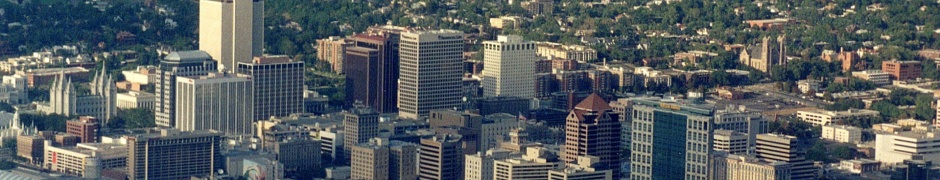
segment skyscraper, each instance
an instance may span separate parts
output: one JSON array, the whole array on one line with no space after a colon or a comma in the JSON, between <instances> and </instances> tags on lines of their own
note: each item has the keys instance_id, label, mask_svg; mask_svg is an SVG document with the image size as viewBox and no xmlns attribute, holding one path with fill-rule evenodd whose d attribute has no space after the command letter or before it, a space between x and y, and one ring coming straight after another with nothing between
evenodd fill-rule
<instances>
[{"instance_id":1,"label":"skyscraper","mask_svg":"<svg viewBox=\"0 0 940 180\"><path fill-rule=\"evenodd\" d=\"M132 180L153 179L184 179L193 176L203 176L212 174L215 170L222 167L222 159L220 155L221 143L221 134L208 131L182 132L172 129L160 129L159 132L155 132L127 137L128 153L127 162L128 178Z\"/></svg>"},{"instance_id":2,"label":"skyscraper","mask_svg":"<svg viewBox=\"0 0 940 180\"><path fill-rule=\"evenodd\" d=\"M775 134L757 134L756 152L757 158L767 161L778 162L784 162L790 164L790 179L797 180L803 180L816 179L818 171L814 165L813 160L806 159L804 150L797 147L798 140L795 136L791 136Z\"/></svg>"},{"instance_id":3,"label":"skyscraper","mask_svg":"<svg viewBox=\"0 0 940 180\"><path fill-rule=\"evenodd\" d=\"M364 54L361 50L354 50L360 55L351 57L351 51L347 51L347 59L351 62L346 63L347 69L368 70L369 73L373 73L376 75L369 78L366 86L372 88L364 93L369 94L368 99L362 100L365 104L374 107L378 112L387 113L397 112L397 95L399 71L399 61L398 40L401 34L396 32L381 31L364 34L359 34L355 35L350 39L355 47L364 48L375 50L375 62L366 64L362 63L356 63L351 61L361 61ZM352 77L358 77L362 80L361 75L351 75L347 73L347 78ZM359 94L365 89L356 89L355 93ZM348 91L347 96L352 95ZM351 81L347 80L347 85Z\"/></svg>"},{"instance_id":4,"label":"skyscraper","mask_svg":"<svg viewBox=\"0 0 940 180\"><path fill-rule=\"evenodd\" d=\"M345 88L346 96L346 105L351 105L357 102L367 105L377 104L377 97L379 93L377 85L377 79L380 78L378 72L377 64L379 60L379 51L374 49L359 47L349 47L346 52L346 66L344 71L346 80Z\"/></svg>"},{"instance_id":5,"label":"skyscraper","mask_svg":"<svg viewBox=\"0 0 940 180\"><path fill-rule=\"evenodd\" d=\"M463 177L464 167L463 168L464 156L461 146L461 136L454 134L439 134L429 138L422 138L420 141L420 147L418 157L418 178L421 180L443 180L460 179Z\"/></svg>"},{"instance_id":6,"label":"skyscraper","mask_svg":"<svg viewBox=\"0 0 940 180\"><path fill-rule=\"evenodd\" d=\"M454 30L434 30L432 31L411 31L402 33L400 45L400 71L398 95L399 111L399 117L415 119L422 116L427 116L431 109L448 109L460 106L462 94L462 56L464 47L463 32Z\"/></svg>"},{"instance_id":7,"label":"skyscraper","mask_svg":"<svg viewBox=\"0 0 940 180\"><path fill-rule=\"evenodd\" d=\"M400 141L391 141L381 138L373 138L369 142L350 147L353 153L351 159L351 179L378 179L401 180L410 180L417 179L416 170L416 157L418 145Z\"/></svg>"},{"instance_id":8,"label":"skyscraper","mask_svg":"<svg viewBox=\"0 0 940 180\"><path fill-rule=\"evenodd\" d=\"M633 100L632 134L631 157L631 179L708 179L708 166L712 152L713 124L714 105L694 101L653 98L638 98Z\"/></svg>"},{"instance_id":9,"label":"skyscraper","mask_svg":"<svg viewBox=\"0 0 940 180\"><path fill-rule=\"evenodd\" d=\"M535 97L535 64L537 60L535 43L528 41L524 41L522 37L513 35L505 36L499 35L496 41L483 41L484 55L483 84L484 92L484 96L492 97L495 96L513 96L525 98L531 98Z\"/></svg>"},{"instance_id":10,"label":"skyscraper","mask_svg":"<svg viewBox=\"0 0 940 180\"><path fill-rule=\"evenodd\" d=\"M238 63L237 71L239 75L244 75L249 76L253 86L253 96L254 118L251 120L266 120L273 116L287 116L294 113L304 113L303 97L304 93L304 84L302 83L304 79L304 62L300 61L294 61L286 56L271 56L269 57L255 57L252 63Z\"/></svg>"},{"instance_id":11,"label":"skyscraper","mask_svg":"<svg viewBox=\"0 0 940 180\"><path fill-rule=\"evenodd\" d=\"M233 71L238 62L250 62L253 57L262 55L262 51L264 38L264 2L261 0L200 0L199 9L199 49L205 51L218 62L220 67L224 67L228 71Z\"/></svg>"},{"instance_id":12,"label":"skyscraper","mask_svg":"<svg viewBox=\"0 0 940 180\"><path fill-rule=\"evenodd\" d=\"M252 82L248 78L231 75L224 73L211 73L205 76L195 77L178 77L177 82L177 98L176 105L177 121L176 128L185 131L203 130L210 129L222 132L228 136L248 135L252 134L253 105L252 101L253 97Z\"/></svg>"},{"instance_id":13,"label":"skyscraper","mask_svg":"<svg viewBox=\"0 0 940 180\"><path fill-rule=\"evenodd\" d=\"M357 105L358 106L349 110L344 113L345 118L343 123L345 130L343 146L347 148L344 151L344 157L349 157L351 151L350 148L359 144L368 142L372 138L378 136L379 131L378 127L379 123L379 113L370 107Z\"/></svg>"},{"instance_id":14,"label":"skyscraper","mask_svg":"<svg viewBox=\"0 0 940 180\"><path fill-rule=\"evenodd\" d=\"M170 53L162 60L158 71L155 83L155 89L156 101L154 111L156 125L163 127L176 128L176 81L177 77L182 77L201 76L206 75L210 72L216 72L216 63L209 54L204 51L182 51Z\"/></svg>"},{"instance_id":15,"label":"skyscraper","mask_svg":"<svg viewBox=\"0 0 940 180\"><path fill-rule=\"evenodd\" d=\"M580 156L594 156L600 158L598 170L612 170L614 179L619 179L620 175L620 124L619 122L621 114L614 112L605 100L596 94L591 94L577 105L569 114L565 126L565 144L562 156L562 160L569 165L577 164L577 158Z\"/></svg>"}]
</instances>

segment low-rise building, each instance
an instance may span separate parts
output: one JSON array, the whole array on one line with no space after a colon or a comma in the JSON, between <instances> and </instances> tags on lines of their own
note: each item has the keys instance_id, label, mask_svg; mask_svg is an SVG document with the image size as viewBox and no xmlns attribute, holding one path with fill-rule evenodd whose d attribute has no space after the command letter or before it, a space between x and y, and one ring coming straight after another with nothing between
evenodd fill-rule
<instances>
[{"instance_id":1,"label":"low-rise building","mask_svg":"<svg viewBox=\"0 0 940 180\"><path fill-rule=\"evenodd\" d=\"M797 85L801 93L807 94L808 93L812 93L819 92L820 88L820 81L807 79L808 80L803 80L797 81Z\"/></svg>"},{"instance_id":2,"label":"low-rise building","mask_svg":"<svg viewBox=\"0 0 940 180\"><path fill-rule=\"evenodd\" d=\"M840 162L840 169L842 169L855 174L869 173L879 171L881 167L881 162L868 159L854 159L852 160L844 160Z\"/></svg>"},{"instance_id":3,"label":"low-rise building","mask_svg":"<svg viewBox=\"0 0 940 180\"><path fill-rule=\"evenodd\" d=\"M598 157L594 156L579 156L577 159L577 163L570 165L565 168L561 169L550 170L548 173L548 179L551 180L604 180L613 179L611 170L600 170L593 166L595 164L600 161Z\"/></svg>"},{"instance_id":4,"label":"low-rise building","mask_svg":"<svg viewBox=\"0 0 940 180\"><path fill-rule=\"evenodd\" d=\"M883 163L883 166L895 165L901 163L905 160L911 160L918 158L928 161L940 162L940 153L935 153L940 151L940 146L936 146L940 143L940 131L933 126L926 123L922 123L916 125L909 130L899 129L893 129L893 132L889 131L876 131L875 154L875 160ZM898 123L896 126L904 127L905 125Z\"/></svg>"},{"instance_id":5,"label":"low-rise building","mask_svg":"<svg viewBox=\"0 0 940 180\"><path fill-rule=\"evenodd\" d=\"M153 83L157 77L158 74L156 73L157 67L155 66L139 66L134 70L128 70L122 71L126 81L131 83L142 84L144 85Z\"/></svg>"},{"instance_id":6,"label":"low-rise building","mask_svg":"<svg viewBox=\"0 0 940 180\"><path fill-rule=\"evenodd\" d=\"M748 151L748 139L748 135L730 130L718 129L720 130L714 130L714 134L713 139L714 145L713 147L715 151L722 151L727 152L730 154L746 154Z\"/></svg>"},{"instance_id":7,"label":"low-rise building","mask_svg":"<svg viewBox=\"0 0 940 180\"><path fill-rule=\"evenodd\" d=\"M819 126L824 126L829 125L835 122L839 122L844 121L849 119L864 118L869 118L881 115L878 111L867 110L851 109L844 111L829 111L818 109L812 109L810 110L805 110L797 111L797 117L801 120Z\"/></svg>"},{"instance_id":8,"label":"low-rise building","mask_svg":"<svg viewBox=\"0 0 940 180\"><path fill-rule=\"evenodd\" d=\"M43 167L52 171L80 177L93 179L101 177L102 169L127 167L128 147L123 144L80 143L72 147L54 147L51 142L47 140L44 143L45 150Z\"/></svg>"},{"instance_id":9,"label":"low-rise building","mask_svg":"<svg viewBox=\"0 0 940 180\"><path fill-rule=\"evenodd\" d=\"M522 26L525 22L525 19L521 17L517 16L503 16L501 17L490 18L489 20L490 26L491 27L499 29L510 28L518 28Z\"/></svg>"},{"instance_id":10,"label":"low-rise building","mask_svg":"<svg viewBox=\"0 0 940 180\"><path fill-rule=\"evenodd\" d=\"M865 71L860 71L852 72L852 76L861 79L870 81L876 85L878 86L889 85L891 84L891 76L887 73L881 70L863 70Z\"/></svg>"},{"instance_id":11,"label":"low-rise building","mask_svg":"<svg viewBox=\"0 0 940 180\"><path fill-rule=\"evenodd\" d=\"M782 161L766 161L753 157L734 155L729 155L726 161L726 168L727 172L726 177L729 180L753 180L757 179L766 180L787 180L791 178L791 166L789 163Z\"/></svg>"},{"instance_id":12,"label":"low-rise building","mask_svg":"<svg viewBox=\"0 0 940 180\"><path fill-rule=\"evenodd\" d=\"M903 61L894 60L890 61L882 61L882 71L889 74L893 80L903 80L921 78L922 76L922 66L920 61L912 61L914 60L907 61Z\"/></svg>"},{"instance_id":13,"label":"low-rise building","mask_svg":"<svg viewBox=\"0 0 940 180\"><path fill-rule=\"evenodd\" d=\"M745 95L745 93L728 86L723 86L716 89L719 97L724 99L731 100L737 100L744 99Z\"/></svg>"},{"instance_id":14,"label":"low-rise building","mask_svg":"<svg viewBox=\"0 0 940 180\"><path fill-rule=\"evenodd\" d=\"M124 93L118 93L116 101L117 101L117 108L126 109L138 108L149 109L153 109L155 104L156 98L154 94L143 92L139 92L132 91Z\"/></svg>"},{"instance_id":15,"label":"low-rise building","mask_svg":"<svg viewBox=\"0 0 940 180\"><path fill-rule=\"evenodd\" d=\"M537 42L536 45L537 55L550 58L558 58L562 59L575 60L579 62L589 62L597 59L597 51L592 48L586 46L576 45L565 45L557 43L545 42Z\"/></svg>"},{"instance_id":16,"label":"low-rise building","mask_svg":"<svg viewBox=\"0 0 940 180\"><path fill-rule=\"evenodd\" d=\"M856 127L849 126L843 125L827 125L822 127L822 132L821 139L830 140L843 143L856 143L861 142L861 129Z\"/></svg>"}]
</instances>

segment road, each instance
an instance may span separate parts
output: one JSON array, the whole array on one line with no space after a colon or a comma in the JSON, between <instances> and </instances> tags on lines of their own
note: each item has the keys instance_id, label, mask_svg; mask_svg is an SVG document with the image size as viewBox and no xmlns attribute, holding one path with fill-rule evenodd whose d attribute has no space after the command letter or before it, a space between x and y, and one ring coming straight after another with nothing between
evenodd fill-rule
<instances>
[{"instance_id":1,"label":"road","mask_svg":"<svg viewBox=\"0 0 940 180\"><path fill-rule=\"evenodd\" d=\"M774 83L765 83L763 84L758 84L754 85L744 86L744 89L747 90L787 100L793 101L805 106L822 108L830 104L822 100L818 99L814 97L806 96L802 95L785 92L776 89Z\"/></svg>"}]
</instances>

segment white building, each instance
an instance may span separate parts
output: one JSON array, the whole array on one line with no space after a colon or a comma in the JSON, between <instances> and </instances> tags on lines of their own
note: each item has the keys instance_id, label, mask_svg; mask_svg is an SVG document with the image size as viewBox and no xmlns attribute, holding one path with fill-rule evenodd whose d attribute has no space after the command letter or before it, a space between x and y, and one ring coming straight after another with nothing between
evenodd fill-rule
<instances>
[{"instance_id":1,"label":"white building","mask_svg":"<svg viewBox=\"0 0 940 180\"><path fill-rule=\"evenodd\" d=\"M672 79L671 76L667 75L663 72L658 70L655 70L651 67L638 67L634 69L634 75L639 75L642 80L641 82L644 87L648 87L655 84L661 84L667 86L671 86Z\"/></svg>"},{"instance_id":2,"label":"white building","mask_svg":"<svg viewBox=\"0 0 940 180\"><path fill-rule=\"evenodd\" d=\"M80 94L72 84L71 78L66 78L65 74L60 74L54 81L50 90L50 101L46 104L37 104L37 110L44 113L51 114L53 113L66 116L93 116L104 120L105 125L116 113L116 88L111 77L106 74L106 68L102 68L101 72L97 74L91 83L91 89L89 94Z\"/></svg>"},{"instance_id":3,"label":"white building","mask_svg":"<svg viewBox=\"0 0 940 180\"><path fill-rule=\"evenodd\" d=\"M851 109L844 111L829 111L818 109L813 109L811 110L802 110L797 112L797 115L800 120L819 126L824 126L829 125L835 122L839 122L850 119L863 118L869 118L874 117L880 115L878 111L866 110Z\"/></svg>"},{"instance_id":4,"label":"white building","mask_svg":"<svg viewBox=\"0 0 940 180\"><path fill-rule=\"evenodd\" d=\"M791 166L787 162L779 161L765 161L752 157L733 155L729 155L726 159L726 165L727 171L726 176L728 180L789 180L791 176Z\"/></svg>"},{"instance_id":5,"label":"white building","mask_svg":"<svg viewBox=\"0 0 940 180\"><path fill-rule=\"evenodd\" d=\"M461 103L461 99L464 95L462 90L463 64L463 55L464 45L463 32L455 30L431 30L429 31L410 31L401 33L400 46L400 73L398 95L399 116L408 119L415 119L429 114L430 110L437 109L447 109L459 107Z\"/></svg>"},{"instance_id":6,"label":"white building","mask_svg":"<svg viewBox=\"0 0 940 180\"><path fill-rule=\"evenodd\" d=\"M27 78L23 76L19 75L9 75L2 78L3 82L0 86L0 102L3 102L11 104L21 104L29 102L28 95L28 89Z\"/></svg>"},{"instance_id":7,"label":"white building","mask_svg":"<svg viewBox=\"0 0 940 180\"><path fill-rule=\"evenodd\" d=\"M570 165L563 169L549 170L549 180L607 180L613 178L611 170L599 170L591 165L593 165L600 161L598 157L594 156L579 156L577 159L577 163Z\"/></svg>"},{"instance_id":8,"label":"white building","mask_svg":"<svg viewBox=\"0 0 940 180\"><path fill-rule=\"evenodd\" d=\"M503 113L498 113L485 116L481 125L481 130L479 140L479 145L478 149L483 150L487 150L491 148L496 147L499 142L510 133L511 130L519 127L520 120L519 122L518 117L514 115Z\"/></svg>"},{"instance_id":9,"label":"white building","mask_svg":"<svg viewBox=\"0 0 940 180\"><path fill-rule=\"evenodd\" d=\"M550 154L540 147L528 147L525 154L520 158L515 158L499 160L494 160L494 179L517 180L544 180L548 175L548 171L562 167L562 163L557 162L557 156Z\"/></svg>"},{"instance_id":10,"label":"white building","mask_svg":"<svg viewBox=\"0 0 940 180\"><path fill-rule=\"evenodd\" d=\"M252 131L251 124L253 120L252 97L253 92L251 82L248 78L229 75L222 73L211 73L207 76L193 77L177 77L176 124L178 130L189 131L211 129L219 131L229 136L249 135Z\"/></svg>"},{"instance_id":11,"label":"white building","mask_svg":"<svg viewBox=\"0 0 940 180\"><path fill-rule=\"evenodd\" d=\"M264 14L264 2L257 0L199 0L199 49L205 51L215 60L219 62L218 67L233 71L237 62L251 62L253 57L262 55L262 51L264 36L264 22L263 18Z\"/></svg>"},{"instance_id":12,"label":"white building","mask_svg":"<svg viewBox=\"0 0 940 180\"><path fill-rule=\"evenodd\" d=\"M876 133L875 154L875 160L883 163L882 166L891 166L902 162L905 160L910 160L917 156L922 157L923 160L936 162L940 161L940 153L940 130L935 129L933 126L926 124L918 124L909 131L882 132Z\"/></svg>"},{"instance_id":13,"label":"white building","mask_svg":"<svg viewBox=\"0 0 940 180\"><path fill-rule=\"evenodd\" d=\"M522 40L522 37L513 35L506 36L500 35L496 41L483 41L484 55L483 84L484 96L490 97L501 96L512 96L526 98L533 98L535 95L535 63L537 59L534 42Z\"/></svg>"},{"instance_id":14,"label":"white building","mask_svg":"<svg viewBox=\"0 0 940 180\"><path fill-rule=\"evenodd\" d=\"M134 70L128 70L122 71L126 81L133 83L141 84L143 85L148 84L155 83L158 74L156 72L156 66L139 66Z\"/></svg>"},{"instance_id":15,"label":"white building","mask_svg":"<svg viewBox=\"0 0 940 180\"><path fill-rule=\"evenodd\" d=\"M865 71L860 71L852 72L852 76L860 79L867 80L873 82L876 86L890 85L891 83L890 75L880 70L863 70Z\"/></svg>"},{"instance_id":16,"label":"white building","mask_svg":"<svg viewBox=\"0 0 940 180\"><path fill-rule=\"evenodd\" d=\"M730 154L747 154L749 146L749 135L738 132L729 130L720 129L718 130L714 130L714 144L713 149L716 151L722 151L727 152Z\"/></svg>"},{"instance_id":17,"label":"white building","mask_svg":"<svg viewBox=\"0 0 940 180\"><path fill-rule=\"evenodd\" d=\"M44 161L43 166L49 170L69 175L92 179L100 178L102 169L127 167L128 149L127 144L80 143L73 147L56 147L52 146L51 141L47 140L44 143Z\"/></svg>"},{"instance_id":18,"label":"white building","mask_svg":"<svg viewBox=\"0 0 940 180\"><path fill-rule=\"evenodd\" d=\"M856 127L841 125L827 125L822 127L822 132L821 139L831 140L833 141L845 143L856 143L861 142L861 129Z\"/></svg>"},{"instance_id":19,"label":"white building","mask_svg":"<svg viewBox=\"0 0 940 180\"><path fill-rule=\"evenodd\" d=\"M27 125L20 122L18 112L11 113L7 112L0 112L0 140L12 139L16 139L18 135L32 134L38 131L36 127L32 124Z\"/></svg>"},{"instance_id":20,"label":"white building","mask_svg":"<svg viewBox=\"0 0 940 180\"><path fill-rule=\"evenodd\" d=\"M156 95L144 92L139 92L129 91L131 92L117 94L117 108L125 109L140 108L149 109L153 109L156 99Z\"/></svg>"},{"instance_id":21,"label":"white building","mask_svg":"<svg viewBox=\"0 0 940 180\"><path fill-rule=\"evenodd\" d=\"M490 180L494 178L493 175L494 169L493 171L494 160L503 159L508 158L511 152L507 150L501 149L491 149L484 152L477 152L477 154L465 155L465 163L464 180Z\"/></svg>"},{"instance_id":22,"label":"white building","mask_svg":"<svg viewBox=\"0 0 940 180\"><path fill-rule=\"evenodd\" d=\"M816 80L806 79L808 80L803 80L797 81L797 85L800 91L801 92L805 94L807 93L814 92L819 92L820 90L820 81Z\"/></svg>"}]
</instances>

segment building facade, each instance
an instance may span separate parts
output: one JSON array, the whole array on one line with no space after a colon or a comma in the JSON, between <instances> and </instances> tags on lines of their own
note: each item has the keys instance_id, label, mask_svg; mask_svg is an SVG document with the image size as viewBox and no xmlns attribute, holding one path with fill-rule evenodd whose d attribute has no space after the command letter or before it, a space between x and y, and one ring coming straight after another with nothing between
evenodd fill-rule
<instances>
[{"instance_id":1,"label":"building facade","mask_svg":"<svg viewBox=\"0 0 940 180\"><path fill-rule=\"evenodd\" d=\"M785 162L790 165L790 179L795 180L811 180L817 178L819 170L814 166L814 162L812 160L806 159L804 150L797 147L798 143L798 138L791 136L776 134L757 134L756 157L766 161Z\"/></svg>"},{"instance_id":2,"label":"building facade","mask_svg":"<svg viewBox=\"0 0 940 180\"><path fill-rule=\"evenodd\" d=\"M128 154L127 161L128 179L132 180L153 179L182 179L194 176L207 176L222 167L222 159L220 155L221 143L221 134L207 131L181 132L171 129L160 129L158 132L136 135L127 137Z\"/></svg>"},{"instance_id":3,"label":"building facade","mask_svg":"<svg viewBox=\"0 0 940 180\"><path fill-rule=\"evenodd\" d=\"M219 66L227 71L233 72L238 62L250 62L253 57L261 56L264 43L264 2L260 0L199 0L199 49L208 53L212 58L218 62Z\"/></svg>"},{"instance_id":4,"label":"building facade","mask_svg":"<svg viewBox=\"0 0 940 180\"><path fill-rule=\"evenodd\" d=\"M347 48L354 44L344 38L333 36L328 38L324 39L317 40L317 59L321 61L325 61L331 64L333 72L344 74L345 65L345 53Z\"/></svg>"},{"instance_id":5,"label":"building facade","mask_svg":"<svg viewBox=\"0 0 940 180\"><path fill-rule=\"evenodd\" d=\"M351 39L355 47L373 49L377 51L377 58L375 63L366 65L362 64L358 64L348 63L355 69L365 69L374 70L376 76L369 78L367 87L373 87L365 94L370 94L371 99L363 101L366 105L374 107L378 112L387 113L397 112L397 95L399 72L399 40L401 36L401 32L397 31L380 30L364 34L360 34L354 35ZM351 94L347 92L347 95Z\"/></svg>"},{"instance_id":6,"label":"building facade","mask_svg":"<svg viewBox=\"0 0 940 180\"><path fill-rule=\"evenodd\" d=\"M398 97L399 116L403 118L417 119L419 117L427 116L430 110L437 109L447 109L460 107L462 94L462 56L464 47L463 32L454 30L436 30L432 31L411 31L402 33L400 48L400 69Z\"/></svg>"},{"instance_id":7,"label":"building facade","mask_svg":"<svg viewBox=\"0 0 940 180\"><path fill-rule=\"evenodd\" d=\"M763 161L754 157L731 155L726 160L727 174L725 177L729 180L786 180L790 179L790 165L785 162L776 161L774 162Z\"/></svg>"},{"instance_id":8,"label":"building facade","mask_svg":"<svg viewBox=\"0 0 940 180\"><path fill-rule=\"evenodd\" d=\"M210 73L209 75L197 77L178 77L176 85L177 89L176 108L176 125L177 129L185 131L204 130L210 129L222 132L227 136L235 136L248 135L252 134L251 122L253 122L253 97L252 82L248 78L222 73Z\"/></svg>"},{"instance_id":9,"label":"building facade","mask_svg":"<svg viewBox=\"0 0 940 180\"><path fill-rule=\"evenodd\" d=\"M187 77L204 76L211 72L217 72L216 63L209 54L204 51L183 51L181 52L173 52L166 56L161 62L155 82L155 95L156 97L154 111L155 121L157 126L161 127L176 128L176 123L177 77Z\"/></svg>"},{"instance_id":10,"label":"building facade","mask_svg":"<svg viewBox=\"0 0 940 180\"><path fill-rule=\"evenodd\" d=\"M125 93L118 93L117 95L116 104L117 108L124 109L129 109L138 108L151 110L155 108L156 96L152 94L144 92L139 92L132 91Z\"/></svg>"},{"instance_id":11,"label":"building facade","mask_svg":"<svg viewBox=\"0 0 940 180\"><path fill-rule=\"evenodd\" d=\"M865 71L860 71L852 72L852 76L861 79L870 81L876 85L878 86L889 85L891 84L891 75L881 70L863 70Z\"/></svg>"},{"instance_id":12,"label":"building facade","mask_svg":"<svg viewBox=\"0 0 940 180\"><path fill-rule=\"evenodd\" d=\"M893 80L904 80L920 78L922 77L922 67L921 62L917 61L901 61L894 60L890 61L882 61L882 71L889 74Z\"/></svg>"},{"instance_id":13,"label":"building facade","mask_svg":"<svg viewBox=\"0 0 940 180\"><path fill-rule=\"evenodd\" d=\"M240 75L248 76L253 86L253 102L254 116L252 120L266 120L273 116L287 116L294 113L300 113L304 112L303 95L304 97L304 83L298 83L304 81L304 62L300 61L295 61L285 56L269 56L265 57L255 57L251 63L238 62L236 72Z\"/></svg>"},{"instance_id":14,"label":"building facade","mask_svg":"<svg viewBox=\"0 0 940 180\"><path fill-rule=\"evenodd\" d=\"M632 123L631 168L631 179L643 180L650 179L705 179L709 177L707 171L713 147L714 105L695 102L655 98L641 98L634 100Z\"/></svg>"},{"instance_id":15,"label":"building facade","mask_svg":"<svg viewBox=\"0 0 940 180\"><path fill-rule=\"evenodd\" d=\"M497 36L497 41L483 41L484 55L483 84L484 96L490 97L501 96L512 96L526 98L531 98L535 97L535 63L537 60L535 44L532 42L523 40L521 36L516 36L512 35L506 36Z\"/></svg>"},{"instance_id":16,"label":"building facade","mask_svg":"<svg viewBox=\"0 0 940 180\"><path fill-rule=\"evenodd\" d=\"M599 170L612 170L613 178L618 180L621 176L620 171L620 156L621 152L620 139L620 134L621 126L619 122L621 114L614 112L607 102L597 94L591 94L577 105L569 114L565 126L565 141L564 152L561 159L567 164L576 164L578 156L595 156L602 159L599 163L603 167Z\"/></svg>"},{"instance_id":17,"label":"building facade","mask_svg":"<svg viewBox=\"0 0 940 180\"><path fill-rule=\"evenodd\" d=\"M345 147L352 147L363 143L367 143L371 139L378 136L379 132L379 113L370 107L363 107L356 107L349 110L344 113L344 119L343 124L345 129L344 134L344 141L343 143ZM345 157L350 157L350 149L345 149Z\"/></svg>"},{"instance_id":18,"label":"building facade","mask_svg":"<svg viewBox=\"0 0 940 180\"><path fill-rule=\"evenodd\" d=\"M829 125L822 127L822 134L820 138L833 141L844 143L856 143L861 142L862 138L862 133L860 128L856 127L849 126L843 125Z\"/></svg>"},{"instance_id":19,"label":"building facade","mask_svg":"<svg viewBox=\"0 0 940 180\"><path fill-rule=\"evenodd\" d=\"M461 146L461 136L454 134L441 134L426 138L420 139L420 146L418 154L418 168L417 166L418 179L423 180L444 180L459 179L463 177L464 167L464 156Z\"/></svg>"},{"instance_id":20,"label":"building facade","mask_svg":"<svg viewBox=\"0 0 940 180\"><path fill-rule=\"evenodd\" d=\"M762 42L758 45L751 45L741 52L739 58L741 64L754 68L762 72L769 73L773 66L786 65L787 63L786 55L787 51L786 46L786 36L780 36L774 39L770 37L763 37Z\"/></svg>"},{"instance_id":21,"label":"building facade","mask_svg":"<svg viewBox=\"0 0 940 180\"><path fill-rule=\"evenodd\" d=\"M77 119L68 121L65 123L67 124L66 133L75 135L79 137L81 143L94 143L99 142L99 134L100 124L97 118L89 116L82 116Z\"/></svg>"},{"instance_id":22,"label":"building facade","mask_svg":"<svg viewBox=\"0 0 940 180\"><path fill-rule=\"evenodd\" d=\"M819 126L825 126L833 124L833 123L845 121L849 119L853 119L868 118L874 117L880 115L879 112L870 110L860 109L851 109L844 111L829 111L818 109L807 110L797 111L797 117L801 120Z\"/></svg>"},{"instance_id":23,"label":"building facade","mask_svg":"<svg viewBox=\"0 0 940 180\"><path fill-rule=\"evenodd\" d=\"M89 94L80 94L73 85L71 79L62 74L57 78L50 89L50 100L48 104L41 104L36 107L38 111L51 114L53 113L66 116L93 116L102 119L105 123L116 115L116 90L112 78L106 74L106 68L102 68L102 71L92 80Z\"/></svg>"}]
</instances>

